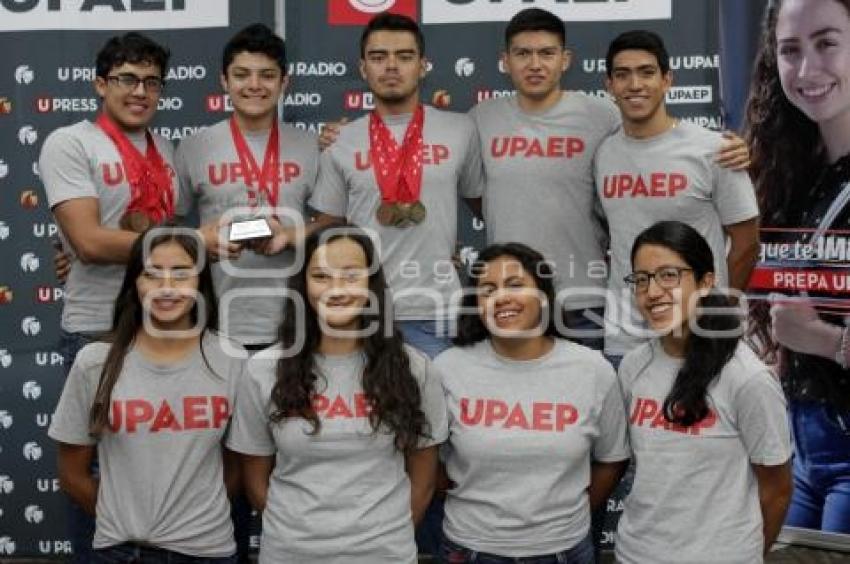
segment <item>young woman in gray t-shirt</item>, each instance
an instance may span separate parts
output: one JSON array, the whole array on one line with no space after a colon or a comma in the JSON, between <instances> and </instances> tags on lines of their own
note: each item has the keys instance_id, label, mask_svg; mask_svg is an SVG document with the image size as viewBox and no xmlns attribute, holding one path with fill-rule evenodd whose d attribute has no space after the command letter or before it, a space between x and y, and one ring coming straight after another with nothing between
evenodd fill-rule
<instances>
[{"instance_id":1,"label":"young woman in gray t-shirt","mask_svg":"<svg viewBox=\"0 0 850 564\"><path fill-rule=\"evenodd\" d=\"M626 354L620 366L619 378L629 416L629 437L636 468L633 485L619 522L615 550L618 562L627 564L692 562L738 564L760 563L780 529L791 494L790 443L785 401L779 383L740 338L743 332L742 315L734 315L734 302L715 289L714 254L705 239L693 227L678 221L664 221L647 228L636 238L631 251L632 273L624 279L632 287L637 308L658 337Z\"/></svg>"},{"instance_id":2,"label":"young woman in gray t-shirt","mask_svg":"<svg viewBox=\"0 0 850 564\"><path fill-rule=\"evenodd\" d=\"M138 561L235 562L235 548L227 491L236 485L235 457L225 457L222 444L235 398L236 383L242 373L243 360L225 352L226 346L209 330L216 327L216 301L202 243L188 230L169 226L153 228L138 238L131 248L111 330L105 342L94 342L81 349L70 372L48 433L58 444L58 470L61 487L82 507L96 517L93 559L98 563ZM92 475L91 464L96 451L100 475Z\"/></svg>"},{"instance_id":3,"label":"young woman in gray t-shirt","mask_svg":"<svg viewBox=\"0 0 850 564\"><path fill-rule=\"evenodd\" d=\"M365 232L353 226L332 224L316 231L305 240L302 269L290 279L279 344L257 354L249 363L247 380L240 391L228 446L243 454L246 491L252 504L262 512L263 527L259 558L261 563L284 562L338 564L414 564L417 560L414 530L433 494L437 463L437 445L446 438L446 410L439 377L428 358L404 344L392 321L386 283L374 243Z\"/></svg>"},{"instance_id":4,"label":"young woman in gray t-shirt","mask_svg":"<svg viewBox=\"0 0 850 564\"><path fill-rule=\"evenodd\" d=\"M629 459L624 408L613 369L599 352L557 337L562 318L556 315L552 267L539 253L520 243L496 244L484 249L471 269L473 285L465 294L455 345L434 360L443 377L449 417L450 436L445 455L447 475L454 486L446 491L444 531L446 537L440 552L441 562L515 562L517 558L528 558L541 563L572 562L593 563L594 551L589 535L591 507L599 507L611 492Z\"/></svg>"}]
</instances>

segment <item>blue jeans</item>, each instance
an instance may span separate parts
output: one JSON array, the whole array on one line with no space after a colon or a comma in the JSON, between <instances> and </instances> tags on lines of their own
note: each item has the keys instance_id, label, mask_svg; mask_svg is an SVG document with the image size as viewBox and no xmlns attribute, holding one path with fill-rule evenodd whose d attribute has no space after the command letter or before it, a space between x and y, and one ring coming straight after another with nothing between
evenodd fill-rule
<instances>
[{"instance_id":1,"label":"blue jeans","mask_svg":"<svg viewBox=\"0 0 850 564\"><path fill-rule=\"evenodd\" d=\"M591 308L571 310L567 309L563 309L563 322L564 330L561 331L561 336L580 344L595 350L602 350L604 345L604 307L594 307ZM600 324L588 317L589 316L599 318Z\"/></svg>"},{"instance_id":2,"label":"blue jeans","mask_svg":"<svg viewBox=\"0 0 850 564\"><path fill-rule=\"evenodd\" d=\"M130 543L124 543L106 548L93 551L93 558L89 561L98 564L235 564L237 560L237 555L213 558L192 556L149 546L143 546Z\"/></svg>"},{"instance_id":3,"label":"blue jeans","mask_svg":"<svg viewBox=\"0 0 850 564\"><path fill-rule=\"evenodd\" d=\"M839 533L850 533L850 412L839 413L829 406L811 402L791 401L790 414L795 449L793 467L794 490L785 525ZM843 422L838 419L843 416Z\"/></svg>"},{"instance_id":4,"label":"blue jeans","mask_svg":"<svg viewBox=\"0 0 850 564\"><path fill-rule=\"evenodd\" d=\"M402 333L402 337L406 343L420 350L432 359L445 350L452 346L448 335L438 335L437 330L438 326L446 327L443 322L434 320L406 320L397 322L397 324Z\"/></svg>"},{"instance_id":5,"label":"blue jeans","mask_svg":"<svg viewBox=\"0 0 850 564\"><path fill-rule=\"evenodd\" d=\"M397 322L406 343L418 349L432 358L452 346L448 336L437 335L438 321L430 320L409 320ZM434 555L438 552L442 539L442 525L444 514L444 499L435 495L428 507L422 521L416 530L416 541L418 552L424 555Z\"/></svg>"},{"instance_id":6,"label":"blue jeans","mask_svg":"<svg viewBox=\"0 0 850 564\"><path fill-rule=\"evenodd\" d=\"M445 539L440 549L439 560L440 564L465 564L469 563L484 564L595 564L595 558L593 544L589 535L576 545L567 550L552 554L545 554L533 556L515 557L508 557L471 550L449 540Z\"/></svg>"},{"instance_id":7,"label":"blue jeans","mask_svg":"<svg viewBox=\"0 0 850 564\"><path fill-rule=\"evenodd\" d=\"M88 564L93 561L92 544L95 531L95 518L66 496L67 529L71 541L73 554L72 562L80 564ZM86 345L96 340L99 335L86 333L72 333L61 329L60 334L60 353L63 358L63 368L66 380L73 363L79 351ZM92 467L92 473L96 475L98 471L97 461L95 460Z\"/></svg>"}]
</instances>

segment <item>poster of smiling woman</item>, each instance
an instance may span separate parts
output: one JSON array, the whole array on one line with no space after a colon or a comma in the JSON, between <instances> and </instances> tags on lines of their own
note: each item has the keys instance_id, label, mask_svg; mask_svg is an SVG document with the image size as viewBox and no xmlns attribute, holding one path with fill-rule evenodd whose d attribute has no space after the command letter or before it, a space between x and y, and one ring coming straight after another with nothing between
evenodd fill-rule
<instances>
[{"instance_id":1,"label":"poster of smiling woman","mask_svg":"<svg viewBox=\"0 0 850 564\"><path fill-rule=\"evenodd\" d=\"M753 176L762 215L761 256L750 283L751 307L750 337L767 362L773 362L787 394L794 446L794 491L785 526L850 535L850 335L847 328L850 323L850 0L777 0L770 3L754 71L747 113L747 136L753 156Z\"/></svg>"}]
</instances>

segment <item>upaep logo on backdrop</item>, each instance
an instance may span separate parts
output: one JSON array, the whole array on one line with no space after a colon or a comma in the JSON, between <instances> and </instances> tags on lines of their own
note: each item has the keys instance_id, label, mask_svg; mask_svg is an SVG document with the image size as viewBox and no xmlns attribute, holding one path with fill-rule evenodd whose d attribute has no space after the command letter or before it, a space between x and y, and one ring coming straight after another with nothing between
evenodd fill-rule
<instances>
[{"instance_id":1,"label":"upaep logo on backdrop","mask_svg":"<svg viewBox=\"0 0 850 564\"><path fill-rule=\"evenodd\" d=\"M359 26L366 25L372 17L379 13L388 12L405 15L414 19L418 17L417 0L328 0L328 24L333 25L354 25Z\"/></svg>"}]
</instances>

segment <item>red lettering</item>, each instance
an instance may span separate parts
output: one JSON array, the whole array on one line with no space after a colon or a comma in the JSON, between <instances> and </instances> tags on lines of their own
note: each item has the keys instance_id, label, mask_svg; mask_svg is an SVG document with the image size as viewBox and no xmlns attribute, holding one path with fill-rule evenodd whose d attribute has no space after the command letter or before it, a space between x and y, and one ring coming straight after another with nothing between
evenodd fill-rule
<instances>
[{"instance_id":1,"label":"red lettering","mask_svg":"<svg viewBox=\"0 0 850 564\"><path fill-rule=\"evenodd\" d=\"M368 403L366 395L362 393L358 393L354 395L355 413L355 417L368 417L372 407Z\"/></svg>"},{"instance_id":2,"label":"red lettering","mask_svg":"<svg viewBox=\"0 0 850 564\"><path fill-rule=\"evenodd\" d=\"M504 402L500 400L487 400L484 418L484 425L489 427L496 421L504 419L508 412L508 405Z\"/></svg>"},{"instance_id":3,"label":"red lettering","mask_svg":"<svg viewBox=\"0 0 850 564\"><path fill-rule=\"evenodd\" d=\"M662 173L652 173L650 176L650 187L651 185L650 193L652 197L666 197L665 187L666 175Z\"/></svg>"},{"instance_id":4,"label":"red lettering","mask_svg":"<svg viewBox=\"0 0 850 564\"><path fill-rule=\"evenodd\" d=\"M103 179L104 183L108 186L115 186L120 184L124 181L123 167L121 163L105 163L102 165Z\"/></svg>"},{"instance_id":5,"label":"red lettering","mask_svg":"<svg viewBox=\"0 0 850 564\"><path fill-rule=\"evenodd\" d=\"M585 145L583 140L579 138L571 138L566 139L566 152L565 156L568 158L571 158L575 155L580 154L584 152Z\"/></svg>"},{"instance_id":6,"label":"red lettering","mask_svg":"<svg viewBox=\"0 0 850 564\"><path fill-rule=\"evenodd\" d=\"M435 165L439 165L443 161L448 160L450 153L448 147L444 145L432 145L433 163Z\"/></svg>"},{"instance_id":7,"label":"red lettering","mask_svg":"<svg viewBox=\"0 0 850 564\"><path fill-rule=\"evenodd\" d=\"M126 421L125 428L127 433L132 433L136 432L137 424L150 421L154 414L152 405L147 401L139 399L130 399L125 402L126 416Z\"/></svg>"},{"instance_id":8,"label":"red lettering","mask_svg":"<svg viewBox=\"0 0 850 564\"><path fill-rule=\"evenodd\" d=\"M631 414L629 418L629 423L634 425L637 421L643 403L643 399L638 397L634 402L634 406Z\"/></svg>"},{"instance_id":9,"label":"red lettering","mask_svg":"<svg viewBox=\"0 0 850 564\"><path fill-rule=\"evenodd\" d=\"M617 192L617 176L605 176L603 182L603 194L605 198L612 198L616 196Z\"/></svg>"},{"instance_id":10,"label":"red lettering","mask_svg":"<svg viewBox=\"0 0 850 564\"><path fill-rule=\"evenodd\" d=\"M632 194L633 198L639 196L649 197L649 194L646 184L642 176L637 176Z\"/></svg>"},{"instance_id":11,"label":"red lettering","mask_svg":"<svg viewBox=\"0 0 850 564\"><path fill-rule=\"evenodd\" d=\"M643 399L640 414L639 413L637 424L641 426L648 420L652 419L656 415L658 411L658 405L656 401L652 399L647 398Z\"/></svg>"},{"instance_id":12,"label":"red lettering","mask_svg":"<svg viewBox=\"0 0 850 564\"><path fill-rule=\"evenodd\" d=\"M184 427L186 430L199 429L205 429L210 427L210 421L205 419L207 399L206 397L193 396L183 397Z\"/></svg>"},{"instance_id":13,"label":"red lettering","mask_svg":"<svg viewBox=\"0 0 850 564\"><path fill-rule=\"evenodd\" d=\"M169 429L173 431L180 431L182 429L167 401L163 400L151 425L150 432L157 432L161 429Z\"/></svg>"},{"instance_id":14,"label":"red lettering","mask_svg":"<svg viewBox=\"0 0 850 564\"><path fill-rule=\"evenodd\" d=\"M112 400L112 417L110 423L110 427L112 431L117 433L121 429L122 425L123 416L122 415L122 407L123 403L118 400Z\"/></svg>"},{"instance_id":15,"label":"red lettering","mask_svg":"<svg viewBox=\"0 0 850 564\"><path fill-rule=\"evenodd\" d=\"M316 413L320 414L328 408L330 404L330 400L325 396L321 394L315 394L312 399L313 408Z\"/></svg>"},{"instance_id":16,"label":"red lettering","mask_svg":"<svg viewBox=\"0 0 850 564\"><path fill-rule=\"evenodd\" d=\"M297 178L301 175L301 168L299 164L295 162L286 162L282 164L283 172L283 182L288 183Z\"/></svg>"},{"instance_id":17,"label":"red lettering","mask_svg":"<svg viewBox=\"0 0 850 564\"><path fill-rule=\"evenodd\" d=\"M552 403L540 402L534 402L532 405L532 429L539 431L550 431L553 429L551 420L553 405Z\"/></svg>"},{"instance_id":18,"label":"red lettering","mask_svg":"<svg viewBox=\"0 0 850 564\"><path fill-rule=\"evenodd\" d=\"M364 158L364 153L359 151L355 153L355 167L358 171L362 171L367 170L371 167L371 159L368 153L366 153Z\"/></svg>"},{"instance_id":19,"label":"red lettering","mask_svg":"<svg viewBox=\"0 0 850 564\"><path fill-rule=\"evenodd\" d=\"M326 416L327 419L333 419L337 417L353 418L353 415L345 401L340 395L337 395L328 410Z\"/></svg>"},{"instance_id":20,"label":"red lettering","mask_svg":"<svg viewBox=\"0 0 850 564\"><path fill-rule=\"evenodd\" d=\"M564 150L564 138L560 137L549 137L547 140L546 156L551 158L554 157L558 157L562 155Z\"/></svg>"},{"instance_id":21,"label":"red lettering","mask_svg":"<svg viewBox=\"0 0 850 564\"><path fill-rule=\"evenodd\" d=\"M544 155L542 146L539 140L533 139L526 154L526 158L533 156L543 157Z\"/></svg>"},{"instance_id":22,"label":"red lettering","mask_svg":"<svg viewBox=\"0 0 850 564\"><path fill-rule=\"evenodd\" d=\"M559 404L556 405L555 426L557 431L563 431L566 426L575 424L578 418L578 411L572 404Z\"/></svg>"},{"instance_id":23,"label":"red lettering","mask_svg":"<svg viewBox=\"0 0 850 564\"><path fill-rule=\"evenodd\" d=\"M519 427L523 429L529 429L529 425L520 403L516 403L508 416L504 425L504 428L508 429L514 427Z\"/></svg>"},{"instance_id":24,"label":"red lettering","mask_svg":"<svg viewBox=\"0 0 850 564\"><path fill-rule=\"evenodd\" d=\"M495 158L501 158L505 156L508 150L509 143L509 139L504 137L498 138L492 138L491 145L491 155Z\"/></svg>"},{"instance_id":25,"label":"red lettering","mask_svg":"<svg viewBox=\"0 0 850 564\"><path fill-rule=\"evenodd\" d=\"M212 428L221 428L223 424L227 421L231 413L229 402L227 398L222 396L211 396L212 420Z\"/></svg>"},{"instance_id":26,"label":"red lettering","mask_svg":"<svg viewBox=\"0 0 850 564\"><path fill-rule=\"evenodd\" d=\"M510 144L510 156L515 156L519 153L524 152L528 146L528 139L521 137L512 137Z\"/></svg>"},{"instance_id":27,"label":"red lettering","mask_svg":"<svg viewBox=\"0 0 850 564\"><path fill-rule=\"evenodd\" d=\"M685 175L677 173L672 173L669 177L669 197L676 197L676 192L684 190L687 187L688 181L687 177Z\"/></svg>"},{"instance_id":28,"label":"red lettering","mask_svg":"<svg viewBox=\"0 0 850 564\"><path fill-rule=\"evenodd\" d=\"M220 165L210 164L208 168L208 172L209 180L210 184L214 186L218 186L224 183L227 179L227 163L221 163ZM216 169L218 169L218 175Z\"/></svg>"},{"instance_id":29,"label":"red lettering","mask_svg":"<svg viewBox=\"0 0 850 564\"><path fill-rule=\"evenodd\" d=\"M669 429L669 422L666 417L662 409L655 414L655 416L650 424L650 428L659 428Z\"/></svg>"},{"instance_id":30,"label":"red lettering","mask_svg":"<svg viewBox=\"0 0 850 564\"><path fill-rule=\"evenodd\" d=\"M481 421L483 414L483 400L479 399L475 399L475 408L473 414L470 416L469 407L470 400L467 398L460 398L460 418L462 423L469 426L476 425Z\"/></svg>"},{"instance_id":31,"label":"red lettering","mask_svg":"<svg viewBox=\"0 0 850 564\"><path fill-rule=\"evenodd\" d=\"M618 190L618 197L623 198L625 193L631 191L633 184L633 179L630 175L624 174L619 175Z\"/></svg>"}]
</instances>

